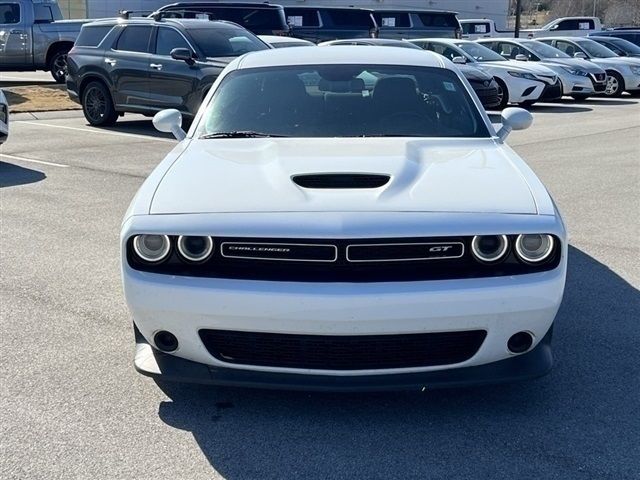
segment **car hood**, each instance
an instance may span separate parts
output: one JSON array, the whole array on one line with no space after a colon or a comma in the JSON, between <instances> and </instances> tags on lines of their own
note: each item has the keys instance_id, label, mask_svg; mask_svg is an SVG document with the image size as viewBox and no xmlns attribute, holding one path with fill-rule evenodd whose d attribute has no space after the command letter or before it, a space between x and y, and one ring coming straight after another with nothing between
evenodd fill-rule
<instances>
[{"instance_id":1,"label":"car hood","mask_svg":"<svg viewBox=\"0 0 640 480\"><path fill-rule=\"evenodd\" d=\"M485 72L480 69L476 67L465 65L457 65L457 66L463 75L468 80L489 81L493 78Z\"/></svg>"},{"instance_id":2,"label":"car hood","mask_svg":"<svg viewBox=\"0 0 640 480\"><path fill-rule=\"evenodd\" d=\"M465 212L537 214L536 203L524 175L516 165L520 161L512 150L489 139L333 138L266 138L262 139L229 139L193 140L160 181L150 205L149 214L252 212L341 212L354 211ZM356 189L303 188L292 181L294 175L320 173L357 173L390 175L390 180L383 187Z\"/></svg>"},{"instance_id":3,"label":"car hood","mask_svg":"<svg viewBox=\"0 0 640 480\"><path fill-rule=\"evenodd\" d=\"M590 73L604 73L602 69L598 66L592 62L583 59L575 58L543 58L542 62L545 66L547 64L556 65L560 65L567 66L580 69Z\"/></svg>"},{"instance_id":4,"label":"car hood","mask_svg":"<svg viewBox=\"0 0 640 480\"><path fill-rule=\"evenodd\" d=\"M609 58L592 58L593 63L600 65L604 67L610 66L610 67L635 66L640 66L640 58L620 57L611 57Z\"/></svg>"}]
</instances>

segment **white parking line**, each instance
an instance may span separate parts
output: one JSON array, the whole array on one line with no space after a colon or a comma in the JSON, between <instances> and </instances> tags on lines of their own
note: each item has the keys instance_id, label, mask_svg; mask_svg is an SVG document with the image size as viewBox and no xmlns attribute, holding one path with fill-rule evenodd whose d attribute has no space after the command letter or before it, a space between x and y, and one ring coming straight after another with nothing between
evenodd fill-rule
<instances>
[{"instance_id":1,"label":"white parking line","mask_svg":"<svg viewBox=\"0 0 640 480\"><path fill-rule=\"evenodd\" d=\"M175 140L167 139L165 138L151 137L143 135L120 132L116 132L107 130L88 128L82 128L44 123L39 121L18 120L12 123L19 123L37 126L63 129L75 131L86 132L117 136L128 137L146 140L149 141L156 141L172 143L176 143Z\"/></svg>"},{"instance_id":2,"label":"white parking line","mask_svg":"<svg viewBox=\"0 0 640 480\"><path fill-rule=\"evenodd\" d=\"M26 162L41 164L51 166L63 168L68 168L70 165L56 163L33 159L17 156L0 153L0 157Z\"/></svg>"}]
</instances>

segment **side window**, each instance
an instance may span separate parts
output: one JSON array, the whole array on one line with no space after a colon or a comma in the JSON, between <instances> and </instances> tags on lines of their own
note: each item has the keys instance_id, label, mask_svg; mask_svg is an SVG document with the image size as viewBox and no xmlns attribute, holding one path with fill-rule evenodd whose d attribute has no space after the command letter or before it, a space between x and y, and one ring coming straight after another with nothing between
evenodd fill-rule
<instances>
[{"instance_id":1,"label":"side window","mask_svg":"<svg viewBox=\"0 0 640 480\"><path fill-rule=\"evenodd\" d=\"M106 26L93 26L89 27L85 26L82 28L80 33L75 43L76 46L89 47L97 47L111 30L113 25L108 25Z\"/></svg>"},{"instance_id":2,"label":"side window","mask_svg":"<svg viewBox=\"0 0 640 480\"><path fill-rule=\"evenodd\" d=\"M368 29L373 27L373 21L368 11L364 11L352 10L354 11L337 9L335 10L326 10L326 14L334 27L350 28L357 29L363 28L364 29Z\"/></svg>"},{"instance_id":3,"label":"side window","mask_svg":"<svg viewBox=\"0 0 640 480\"><path fill-rule=\"evenodd\" d=\"M582 20L578 21L578 29L581 30L591 30L595 29L595 24L593 20L585 19L586 20Z\"/></svg>"},{"instance_id":4,"label":"side window","mask_svg":"<svg viewBox=\"0 0 640 480\"><path fill-rule=\"evenodd\" d=\"M149 50L149 46L152 27L150 26L145 26L131 25L126 27L118 39L116 44L115 49L121 51L136 52L147 53Z\"/></svg>"},{"instance_id":5,"label":"side window","mask_svg":"<svg viewBox=\"0 0 640 480\"><path fill-rule=\"evenodd\" d=\"M378 25L381 27L392 28L407 28L411 26L411 23L409 18L409 14L404 12L390 12L381 11L373 13Z\"/></svg>"},{"instance_id":6,"label":"side window","mask_svg":"<svg viewBox=\"0 0 640 480\"><path fill-rule=\"evenodd\" d=\"M578 21L576 20L564 20L559 23L557 29L555 30L578 30L579 28Z\"/></svg>"},{"instance_id":7,"label":"side window","mask_svg":"<svg viewBox=\"0 0 640 480\"><path fill-rule=\"evenodd\" d=\"M579 51L573 44L563 41L557 41L555 46L557 48L565 53L570 56L573 57L576 52Z\"/></svg>"},{"instance_id":8,"label":"side window","mask_svg":"<svg viewBox=\"0 0 640 480\"><path fill-rule=\"evenodd\" d=\"M20 5L15 3L0 3L0 24L16 24L20 23L21 18L20 11Z\"/></svg>"},{"instance_id":9,"label":"side window","mask_svg":"<svg viewBox=\"0 0 640 480\"><path fill-rule=\"evenodd\" d=\"M616 46L614 43L610 42L605 42L601 44L615 53L620 56L626 56L626 53Z\"/></svg>"},{"instance_id":10,"label":"side window","mask_svg":"<svg viewBox=\"0 0 640 480\"><path fill-rule=\"evenodd\" d=\"M418 13L418 16L424 26L438 27L459 28L459 22L454 14L438 13Z\"/></svg>"},{"instance_id":11,"label":"side window","mask_svg":"<svg viewBox=\"0 0 640 480\"><path fill-rule=\"evenodd\" d=\"M172 28L164 27L159 27L157 35L155 53L159 55L169 56L171 51L176 48L186 48L191 50L189 45L180 33Z\"/></svg>"},{"instance_id":12,"label":"side window","mask_svg":"<svg viewBox=\"0 0 640 480\"><path fill-rule=\"evenodd\" d=\"M49 23L54 20L52 11L50 6L42 5L38 5L34 4L34 8L35 20L36 23Z\"/></svg>"},{"instance_id":13,"label":"side window","mask_svg":"<svg viewBox=\"0 0 640 480\"><path fill-rule=\"evenodd\" d=\"M287 22L290 26L297 27L316 27L320 26L319 13L317 10L311 9L297 9L286 9Z\"/></svg>"}]
</instances>

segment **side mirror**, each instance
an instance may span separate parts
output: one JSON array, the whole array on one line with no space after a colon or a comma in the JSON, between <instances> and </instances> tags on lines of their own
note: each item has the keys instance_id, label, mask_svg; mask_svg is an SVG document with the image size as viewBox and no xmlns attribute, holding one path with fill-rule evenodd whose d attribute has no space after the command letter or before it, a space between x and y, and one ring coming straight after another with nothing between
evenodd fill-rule
<instances>
[{"instance_id":1,"label":"side mirror","mask_svg":"<svg viewBox=\"0 0 640 480\"><path fill-rule=\"evenodd\" d=\"M185 62L189 65L193 65L195 62L193 57L193 53L189 49L185 48L173 48L170 53L171 58L177 60L181 60Z\"/></svg>"},{"instance_id":2,"label":"side mirror","mask_svg":"<svg viewBox=\"0 0 640 480\"><path fill-rule=\"evenodd\" d=\"M577 52L575 53L574 54L574 58L586 59L587 58L585 54L582 52Z\"/></svg>"},{"instance_id":3,"label":"side mirror","mask_svg":"<svg viewBox=\"0 0 640 480\"><path fill-rule=\"evenodd\" d=\"M181 141L186 138L186 134L182 128L182 115L177 109L167 109L159 112L153 117L153 126L159 131L165 133L172 133L177 140Z\"/></svg>"},{"instance_id":4,"label":"side mirror","mask_svg":"<svg viewBox=\"0 0 640 480\"><path fill-rule=\"evenodd\" d=\"M502 127L497 134L503 143L512 130L524 130L531 126L533 119L531 113L524 109L511 107L503 110L501 115Z\"/></svg>"},{"instance_id":5,"label":"side mirror","mask_svg":"<svg viewBox=\"0 0 640 480\"><path fill-rule=\"evenodd\" d=\"M526 55L522 54L517 54L515 58L515 60L520 61L528 61L528 57Z\"/></svg>"},{"instance_id":6,"label":"side mirror","mask_svg":"<svg viewBox=\"0 0 640 480\"><path fill-rule=\"evenodd\" d=\"M456 56L452 58L452 62L455 64L466 64L467 62L466 58L462 56Z\"/></svg>"}]
</instances>

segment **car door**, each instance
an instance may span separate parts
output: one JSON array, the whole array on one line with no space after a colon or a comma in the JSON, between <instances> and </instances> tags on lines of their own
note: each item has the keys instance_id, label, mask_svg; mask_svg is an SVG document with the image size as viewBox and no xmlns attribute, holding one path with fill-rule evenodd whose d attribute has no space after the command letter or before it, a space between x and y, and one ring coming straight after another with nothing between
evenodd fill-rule
<instances>
[{"instance_id":1,"label":"car door","mask_svg":"<svg viewBox=\"0 0 640 480\"><path fill-rule=\"evenodd\" d=\"M26 66L31 63L29 57L31 37L30 36L30 28L28 29L26 23L26 16L19 3L15 2L6 2L0 1L0 69L9 70L13 67Z\"/></svg>"},{"instance_id":2,"label":"car door","mask_svg":"<svg viewBox=\"0 0 640 480\"><path fill-rule=\"evenodd\" d=\"M114 42L113 47L105 52L104 61L104 66L112 81L114 103L123 110L132 111L145 111L149 103L149 69L150 55L149 50L153 27L149 25L140 25L130 24L122 27L122 31Z\"/></svg>"},{"instance_id":3,"label":"car door","mask_svg":"<svg viewBox=\"0 0 640 480\"><path fill-rule=\"evenodd\" d=\"M188 105L189 97L196 91L201 68L196 63L189 65L185 61L172 59L170 53L174 48L184 48L194 52L194 48L180 31L170 26L158 26L155 33L152 51L149 62L149 94L150 104L158 109L169 108L175 108L182 111L188 111Z\"/></svg>"}]
</instances>

